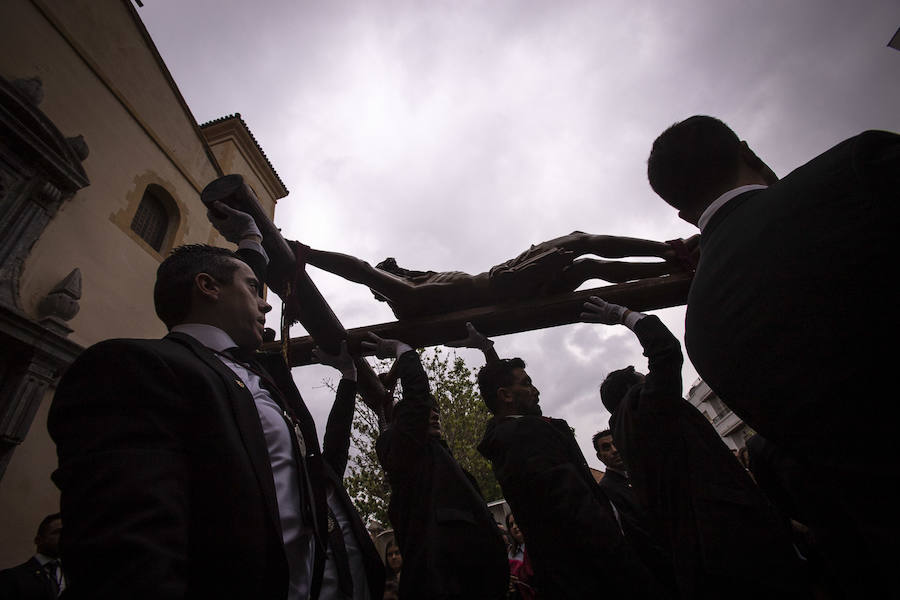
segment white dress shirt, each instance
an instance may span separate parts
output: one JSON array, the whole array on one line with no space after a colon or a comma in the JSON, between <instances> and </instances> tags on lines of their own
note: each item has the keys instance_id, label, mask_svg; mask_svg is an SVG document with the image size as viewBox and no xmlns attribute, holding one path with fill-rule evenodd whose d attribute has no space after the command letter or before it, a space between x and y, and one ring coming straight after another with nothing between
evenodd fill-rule
<instances>
[{"instance_id":1,"label":"white dress shirt","mask_svg":"<svg viewBox=\"0 0 900 600\"><path fill-rule=\"evenodd\" d=\"M303 526L301 512L301 494L300 475L291 440L292 434L283 418L281 409L261 383L260 376L222 354L215 354L243 382L253 398L264 434L273 475L284 545L290 570L289 600L306 600L309 596L313 559L313 541L311 528ZM174 326L171 331L189 335L214 352L219 353L238 346L227 333L212 325L191 323Z\"/></svg>"},{"instance_id":2,"label":"white dress shirt","mask_svg":"<svg viewBox=\"0 0 900 600\"><path fill-rule=\"evenodd\" d=\"M39 552L34 555L34 559L39 563L42 568L49 562L56 561L57 565L56 571L52 574L47 574L51 577L55 579L57 594L60 594L66 587L66 581L60 558L53 558Z\"/></svg>"}]
</instances>

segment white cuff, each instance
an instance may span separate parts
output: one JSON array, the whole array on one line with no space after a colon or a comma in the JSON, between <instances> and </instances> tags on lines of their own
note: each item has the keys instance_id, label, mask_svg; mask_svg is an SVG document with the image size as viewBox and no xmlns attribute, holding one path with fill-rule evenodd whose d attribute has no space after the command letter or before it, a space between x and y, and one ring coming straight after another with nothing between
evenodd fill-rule
<instances>
[{"instance_id":1,"label":"white cuff","mask_svg":"<svg viewBox=\"0 0 900 600\"><path fill-rule=\"evenodd\" d=\"M640 312L634 311L630 311L623 321L623 324L630 329L633 330L639 320L647 316L646 314Z\"/></svg>"}]
</instances>

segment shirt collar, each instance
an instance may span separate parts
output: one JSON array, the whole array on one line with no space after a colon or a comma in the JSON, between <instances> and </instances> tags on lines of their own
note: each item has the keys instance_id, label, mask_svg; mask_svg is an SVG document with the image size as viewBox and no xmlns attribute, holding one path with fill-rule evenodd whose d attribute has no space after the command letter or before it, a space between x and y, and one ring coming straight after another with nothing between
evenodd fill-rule
<instances>
[{"instance_id":1,"label":"shirt collar","mask_svg":"<svg viewBox=\"0 0 900 600\"><path fill-rule=\"evenodd\" d=\"M697 223L700 230L702 232L715 213L725 204L732 199L748 191L767 188L768 186L757 184L751 184L738 187L728 191L720 196L706 208L700 216Z\"/></svg>"},{"instance_id":2,"label":"shirt collar","mask_svg":"<svg viewBox=\"0 0 900 600\"><path fill-rule=\"evenodd\" d=\"M170 331L189 335L208 348L216 352L220 352L238 346L226 332L212 325L195 323L186 323L174 326Z\"/></svg>"},{"instance_id":3,"label":"shirt collar","mask_svg":"<svg viewBox=\"0 0 900 600\"><path fill-rule=\"evenodd\" d=\"M42 567L49 562L53 561L60 562L58 558L56 559L38 552L33 556Z\"/></svg>"}]
</instances>

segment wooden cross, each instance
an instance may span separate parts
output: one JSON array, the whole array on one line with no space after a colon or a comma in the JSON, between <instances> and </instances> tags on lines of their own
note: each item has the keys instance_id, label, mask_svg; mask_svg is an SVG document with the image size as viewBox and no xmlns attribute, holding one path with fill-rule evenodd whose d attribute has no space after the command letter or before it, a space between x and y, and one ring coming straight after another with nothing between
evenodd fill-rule
<instances>
[{"instance_id":1,"label":"wooden cross","mask_svg":"<svg viewBox=\"0 0 900 600\"><path fill-rule=\"evenodd\" d=\"M294 277L296 261L292 250L260 206L254 194L239 175L228 175L212 182L202 191L201 200L208 206L217 200L253 216L263 236L263 246L269 256L270 264L266 284L283 299L288 290L298 296L301 309L299 321L311 335L289 340L289 363L291 367L312 364L311 351L317 346L330 353L338 353L341 341L346 339L351 353L358 357L364 355L359 344L369 331L383 338L398 339L416 348L443 344L466 337L465 323L470 322L482 333L488 337L551 327L578 322L583 302L592 294L640 312L685 304L692 276L686 273L672 275L499 305L479 307L441 315L400 321L346 330L305 271ZM370 365L361 358L357 358L358 385L365 403L379 412L378 406L389 412L388 394ZM263 346L263 350L278 350L283 342L272 342Z\"/></svg>"},{"instance_id":2,"label":"wooden cross","mask_svg":"<svg viewBox=\"0 0 900 600\"><path fill-rule=\"evenodd\" d=\"M370 331L385 339L398 339L416 348L434 346L465 338L467 334L465 323L470 321L479 332L489 337L552 327L578 322L583 303L591 296L598 296L607 301L626 306L634 310L645 311L685 304L692 276L685 273L532 299L516 303L481 307L440 315L380 324L347 330L348 347L354 355L362 353L360 343ZM314 335L290 339L289 344L290 366L300 366L313 363L311 353L317 342Z\"/></svg>"}]
</instances>

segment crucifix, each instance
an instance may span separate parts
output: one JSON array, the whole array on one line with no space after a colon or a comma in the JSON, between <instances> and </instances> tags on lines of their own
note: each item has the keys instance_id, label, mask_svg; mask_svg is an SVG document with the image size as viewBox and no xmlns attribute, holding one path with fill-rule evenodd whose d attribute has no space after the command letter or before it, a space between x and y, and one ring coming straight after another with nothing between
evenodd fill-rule
<instances>
[{"instance_id":1,"label":"crucifix","mask_svg":"<svg viewBox=\"0 0 900 600\"><path fill-rule=\"evenodd\" d=\"M215 200L253 216L263 236L263 246L270 259L266 285L285 301L283 320L300 322L310 335L288 340L287 326L282 327L282 340L264 345L264 351L282 348L290 367L312 364L311 351L317 345L327 352L337 354L341 341L346 339L352 355L362 356L361 341L369 331L383 338L401 339L416 348L439 345L466 337L465 322L470 322L487 337L545 328L576 322L583 303L591 294L641 312L685 304L692 277L692 256L698 240L664 242L588 234L577 232L536 245L515 258L476 276L460 272L413 271L401 268L390 258L374 267L354 257L287 242L262 209L256 197L240 175L226 175L207 185L200 198L209 207ZM346 331L304 269L307 263L370 287L377 299L388 302L399 320ZM370 365L361 358L356 358L360 394L370 408L389 407L388 394ZM659 262L625 262L579 257L585 254L596 254L611 258L631 256L654 256L664 260ZM575 291L585 280L602 278L614 284L589 290Z\"/></svg>"}]
</instances>

